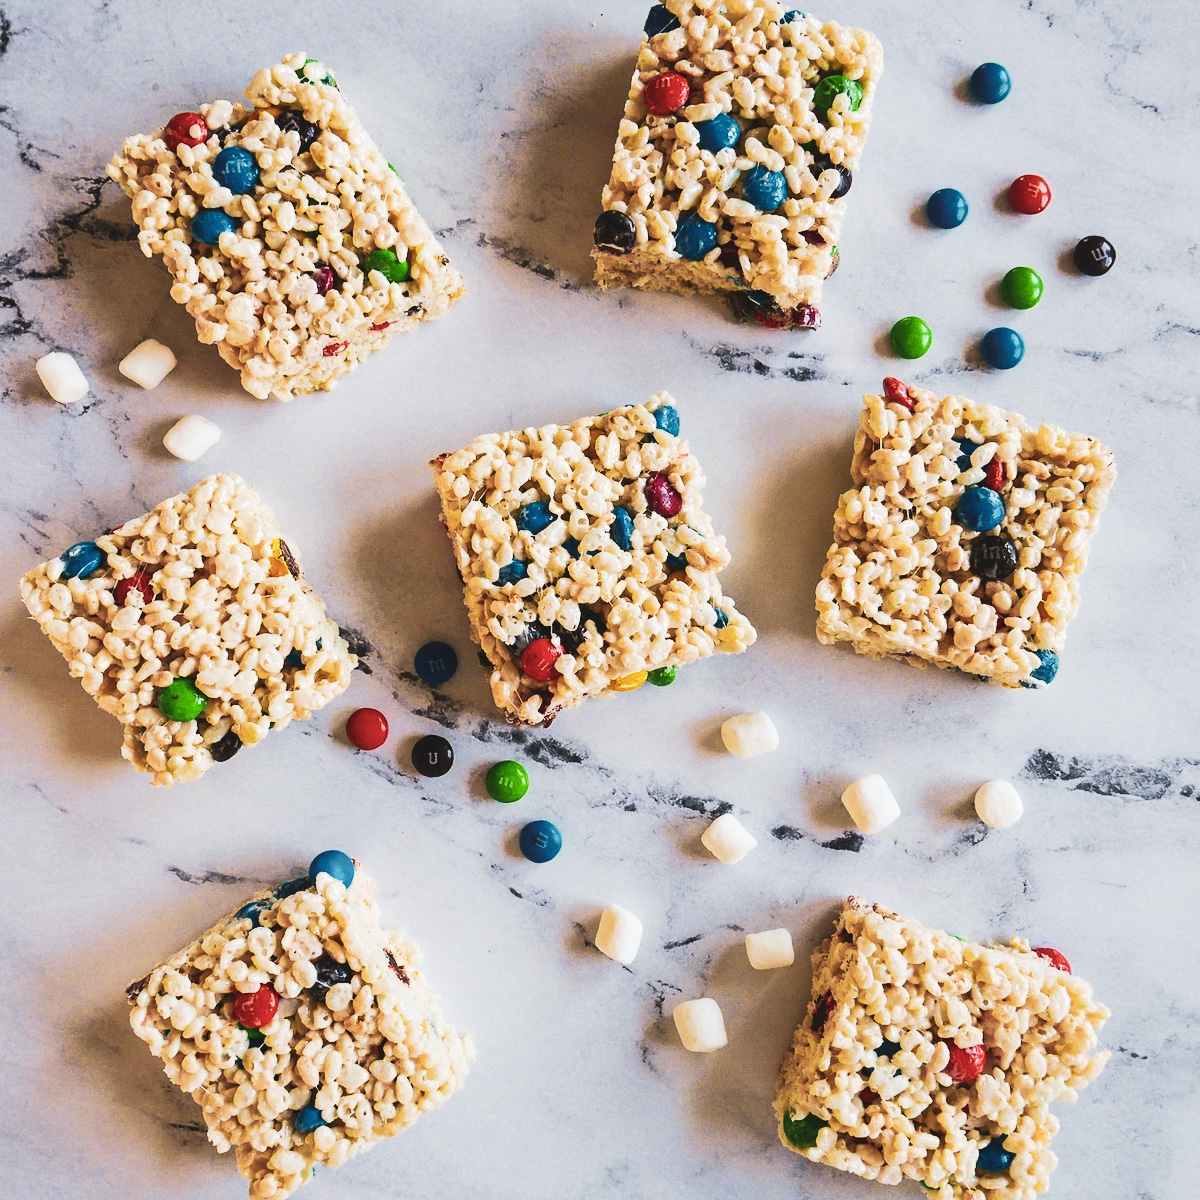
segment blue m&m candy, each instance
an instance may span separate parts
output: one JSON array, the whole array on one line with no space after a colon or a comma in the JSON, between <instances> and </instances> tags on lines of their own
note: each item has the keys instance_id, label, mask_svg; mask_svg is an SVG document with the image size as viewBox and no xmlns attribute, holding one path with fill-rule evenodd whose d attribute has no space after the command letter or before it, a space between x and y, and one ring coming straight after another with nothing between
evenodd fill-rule
<instances>
[{"instance_id":1,"label":"blue m&m candy","mask_svg":"<svg viewBox=\"0 0 1200 1200\"><path fill-rule=\"evenodd\" d=\"M1059 668L1059 657L1056 652L1049 650L1038 650L1034 652L1039 659L1040 665L1031 674L1032 679L1042 684L1050 684L1056 676Z\"/></svg>"},{"instance_id":2,"label":"blue m&m candy","mask_svg":"<svg viewBox=\"0 0 1200 1200\"><path fill-rule=\"evenodd\" d=\"M613 509L613 519L609 532L610 536L620 549L624 551L630 551L634 526L632 514L624 507L618 506Z\"/></svg>"},{"instance_id":3,"label":"blue m&m candy","mask_svg":"<svg viewBox=\"0 0 1200 1200\"><path fill-rule=\"evenodd\" d=\"M199 243L216 246L222 233L236 233L239 227L237 220L221 209L203 209L191 221L190 230L192 238Z\"/></svg>"},{"instance_id":4,"label":"blue m&m candy","mask_svg":"<svg viewBox=\"0 0 1200 1200\"><path fill-rule=\"evenodd\" d=\"M946 229L956 228L964 222L968 214L968 204L962 193L952 188L943 188L934 192L926 202L926 213L929 220L935 227Z\"/></svg>"},{"instance_id":5,"label":"blue m&m candy","mask_svg":"<svg viewBox=\"0 0 1200 1200\"><path fill-rule=\"evenodd\" d=\"M347 887L351 886L355 875L354 861L342 851L328 850L317 855L310 864L308 875L309 882L315 885L319 873L327 873Z\"/></svg>"},{"instance_id":6,"label":"blue m&m candy","mask_svg":"<svg viewBox=\"0 0 1200 1200\"><path fill-rule=\"evenodd\" d=\"M735 147L740 138L742 131L739 122L729 114L721 113L711 119L697 122L695 125L701 149L714 153L726 148Z\"/></svg>"},{"instance_id":7,"label":"blue m&m candy","mask_svg":"<svg viewBox=\"0 0 1200 1200\"><path fill-rule=\"evenodd\" d=\"M644 26L644 32L648 38L680 28L680 23L677 17L663 4L656 4L649 11Z\"/></svg>"},{"instance_id":8,"label":"blue m&m candy","mask_svg":"<svg viewBox=\"0 0 1200 1200\"><path fill-rule=\"evenodd\" d=\"M1023 339L1015 330L1005 327L998 327L986 333L981 342L980 349L984 360L993 368L1005 370L1013 368L1021 362L1025 349Z\"/></svg>"},{"instance_id":9,"label":"blue m&m candy","mask_svg":"<svg viewBox=\"0 0 1200 1200\"><path fill-rule=\"evenodd\" d=\"M106 560L106 556L96 543L91 541L76 543L60 556L63 566L60 579L88 578L102 570Z\"/></svg>"},{"instance_id":10,"label":"blue m&m candy","mask_svg":"<svg viewBox=\"0 0 1200 1200\"><path fill-rule=\"evenodd\" d=\"M680 427L679 413L675 407L670 405L663 405L655 411L654 415L657 428L672 436L678 436Z\"/></svg>"},{"instance_id":11,"label":"blue m&m candy","mask_svg":"<svg viewBox=\"0 0 1200 1200\"><path fill-rule=\"evenodd\" d=\"M250 193L259 184L260 172L255 155L241 147L226 147L217 156L213 163L212 172L216 182L236 195Z\"/></svg>"},{"instance_id":12,"label":"blue m&m candy","mask_svg":"<svg viewBox=\"0 0 1200 1200\"><path fill-rule=\"evenodd\" d=\"M717 246L717 226L692 213L682 218L678 223L675 233L675 248L682 257L689 261L700 261Z\"/></svg>"},{"instance_id":13,"label":"blue m&m candy","mask_svg":"<svg viewBox=\"0 0 1200 1200\"><path fill-rule=\"evenodd\" d=\"M458 664L457 655L453 647L443 642L435 641L421 645L414 657L414 668L417 674L424 682L436 686L449 681L456 672Z\"/></svg>"},{"instance_id":14,"label":"blue m&m candy","mask_svg":"<svg viewBox=\"0 0 1200 1200\"><path fill-rule=\"evenodd\" d=\"M555 521L557 517L551 510L547 501L534 501L521 507L515 515L515 522L519 530L527 531L535 535L541 532Z\"/></svg>"},{"instance_id":15,"label":"blue m&m candy","mask_svg":"<svg viewBox=\"0 0 1200 1200\"><path fill-rule=\"evenodd\" d=\"M987 532L996 528L1002 524L1005 514L1005 504L1001 496L991 488L980 486L973 486L965 489L956 506L957 522L967 529L976 532Z\"/></svg>"},{"instance_id":16,"label":"blue m&m candy","mask_svg":"<svg viewBox=\"0 0 1200 1200\"><path fill-rule=\"evenodd\" d=\"M538 820L529 823L522 828L519 835L519 846L522 854L529 860L536 863L545 863L557 856L562 846L562 835L558 828L551 822L544 820Z\"/></svg>"},{"instance_id":17,"label":"blue m&m candy","mask_svg":"<svg viewBox=\"0 0 1200 1200\"><path fill-rule=\"evenodd\" d=\"M1011 90L1011 79L1007 70L999 63L989 62L978 66L970 77L969 88L975 99L989 105L998 103L1005 99Z\"/></svg>"},{"instance_id":18,"label":"blue m&m candy","mask_svg":"<svg viewBox=\"0 0 1200 1200\"><path fill-rule=\"evenodd\" d=\"M527 574L527 568L524 562L515 559L499 570L497 581L498 585L502 586L516 583L525 578Z\"/></svg>"},{"instance_id":19,"label":"blue m&m candy","mask_svg":"<svg viewBox=\"0 0 1200 1200\"><path fill-rule=\"evenodd\" d=\"M320 1112L313 1103L298 1111L293 1120L294 1131L299 1134L305 1135L327 1124Z\"/></svg>"},{"instance_id":20,"label":"blue m&m candy","mask_svg":"<svg viewBox=\"0 0 1200 1200\"><path fill-rule=\"evenodd\" d=\"M764 212L771 212L782 205L787 196L787 182L783 173L772 171L761 165L756 165L744 174L742 181L742 195L745 200Z\"/></svg>"},{"instance_id":21,"label":"blue m&m candy","mask_svg":"<svg viewBox=\"0 0 1200 1200\"><path fill-rule=\"evenodd\" d=\"M977 1171L989 1173L1000 1173L1008 1170L1015 1157L1015 1153L1004 1149L1004 1135L992 1139L981 1148L978 1154L976 1165Z\"/></svg>"}]
</instances>

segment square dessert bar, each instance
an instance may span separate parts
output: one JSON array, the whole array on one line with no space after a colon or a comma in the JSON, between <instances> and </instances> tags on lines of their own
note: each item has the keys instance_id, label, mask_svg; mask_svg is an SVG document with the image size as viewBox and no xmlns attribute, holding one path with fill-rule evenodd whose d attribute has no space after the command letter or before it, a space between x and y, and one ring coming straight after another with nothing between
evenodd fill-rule
<instances>
[{"instance_id":1,"label":"square dessert bar","mask_svg":"<svg viewBox=\"0 0 1200 1200\"><path fill-rule=\"evenodd\" d=\"M1020 415L955 396L944 398L889 377L882 395L867 395L850 467L854 486L840 497L834 521L834 538L817 592L818 637L824 644L846 641L865 656L899 656L918 666L951 667L1011 687L1041 687L1054 679L1067 628L1079 604L1079 582L1097 521L1116 475L1112 455L1102 442L1049 425L1031 428Z\"/></svg>"},{"instance_id":2,"label":"square dessert bar","mask_svg":"<svg viewBox=\"0 0 1200 1200\"><path fill-rule=\"evenodd\" d=\"M308 875L261 892L127 989L132 1030L162 1062L167 1077L201 1106L210 1141L221 1154L232 1150L253 1199L279 1200L313 1177L316 1166L336 1167L412 1124L421 1113L438 1107L463 1084L472 1045L445 1022L437 1000L417 968L417 949L398 933L379 927L372 883L346 854L328 850L315 859Z\"/></svg>"},{"instance_id":3,"label":"square dessert bar","mask_svg":"<svg viewBox=\"0 0 1200 1200\"><path fill-rule=\"evenodd\" d=\"M464 585L472 636L489 662L494 701L514 724L548 725L560 711L591 697L633 690L646 682L669 684L678 667L716 652L741 652L755 641L755 630L720 587L719 575L731 558L702 506L703 474L679 432L679 415L670 396L661 391L646 404L620 408L566 425L552 425L480 437L463 449L433 460L442 513Z\"/></svg>"},{"instance_id":4,"label":"square dessert bar","mask_svg":"<svg viewBox=\"0 0 1200 1200\"><path fill-rule=\"evenodd\" d=\"M882 47L870 32L821 21L775 0L669 0L650 9L616 145L611 177L602 194L603 211L594 229L595 278L601 287L621 285L681 293L728 292L735 313L774 328L818 328L822 285L838 266L840 231L848 193L863 150L876 85L882 70Z\"/></svg>"},{"instance_id":5,"label":"square dessert bar","mask_svg":"<svg viewBox=\"0 0 1200 1200\"><path fill-rule=\"evenodd\" d=\"M346 689L357 661L318 597L303 580L298 560L281 536L275 518L249 485L235 475L216 475L93 541L81 542L27 574L21 582L21 598L90 696L124 725L123 756L159 784L190 781L295 719L306 719Z\"/></svg>"},{"instance_id":6,"label":"square dessert bar","mask_svg":"<svg viewBox=\"0 0 1200 1200\"><path fill-rule=\"evenodd\" d=\"M394 333L444 313L466 288L397 177L322 64L297 53L255 76L245 93L248 105L220 100L177 115L155 133L130 136L106 168L131 199L143 254L160 256L175 280L170 295L194 317L200 342L216 345L223 359L241 372L242 386L255 397L289 400L296 394L328 389L367 355L384 347Z\"/></svg>"},{"instance_id":7,"label":"square dessert bar","mask_svg":"<svg viewBox=\"0 0 1200 1200\"><path fill-rule=\"evenodd\" d=\"M1047 1189L1049 1172L1058 1164L1050 1145L1059 1123L1048 1107L1056 1099L1075 1101L1078 1089L1099 1075L1110 1054L1095 1051L1098 1029L1110 1015L1059 952L1014 938L1007 945L971 943L852 897L846 902L835 931L812 955L813 998L780 1070L775 1106L783 1144L809 1159L886 1184L917 1179L937 1200L1028 1200Z\"/></svg>"}]
</instances>

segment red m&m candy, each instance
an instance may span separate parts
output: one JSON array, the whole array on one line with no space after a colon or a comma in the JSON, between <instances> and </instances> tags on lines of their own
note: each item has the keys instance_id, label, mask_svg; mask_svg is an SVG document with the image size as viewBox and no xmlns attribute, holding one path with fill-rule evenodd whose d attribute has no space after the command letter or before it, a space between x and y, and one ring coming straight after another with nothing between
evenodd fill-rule
<instances>
[{"instance_id":1,"label":"red m&m candy","mask_svg":"<svg viewBox=\"0 0 1200 1200\"><path fill-rule=\"evenodd\" d=\"M883 385L886 402L897 403L911 412L915 410L915 401L911 398L906 384L895 377L885 377Z\"/></svg>"},{"instance_id":2,"label":"red m&m candy","mask_svg":"<svg viewBox=\"0 0 1200 1200\"><path fill-rule=\"evenodd\" d=\"M647 108L652 114L664 116L673 114L687 103L691 88L690 81L684 76L674 71L666 71L655 76L646 83L644 90L644 100Z\"/></svg>"},{"instance_id":3,"label":"red m&m candy","mask_svg":"<svg viewBox=\"0 0 1200 1200\"><path fill-rule=\"evenodd\" d=\"M133 575L119 580L114 588L114 601L121 606L125 605L131 592L135 592L139 594L144 605L148 604L154 599L154 591L149 573L139 568Z\"/></svg>"},{"instance_id":4,"label":"red m&m candy","mask_svg":"<svg viewBox=\"0 0 1200 1200\"><path fill-rule=\"evenodd\" d=\"M179 145L197 146L206 141L209 135L208 127L203 117L199 113L185 112L175 115L165 127L163 133L163 139L172 151L176 151Z\"/></svg>"},{"instance_id":5,"label":"red m&m candy","mask_svg":"<svg viewBox=\"0 0 1200 1200\"><path fill-rule=\"evenodd\" d=\"M1012 182L1009 189L1009 198L1013 208L1019 213L1033 215L1044 211L1050 203L1052 196L1050 188L1045 179L1037 175L1027 174L1019 177Z\"/></svg>"},{"instance_id":6,"label":"red m&m candy","mask_svg":"<svg viewBox=\"0 0 1200 1200\"><path fill-rule=\"evenodd\" d=\"M986 1053L983 1045L976 1045L964 1048L948 1042L949 1060L944 1072L955 1082L964 1083L972 1082L982 1074L986 1061Z\"/></svg>"},{"instance_id":7,"label":"red m&m candy","mask_svg":"<svg viewBox=\"0 0 1200 1200\"><path fill-rule=\"evenodd\" d=\"M524 673L537 682L549 682L555 675L555 662L563 653L563 649L549 638L544 637L533 640L529 643L522 654L521 663Z\"/></svg>"},{"instance_id":8,"label":"red m&m candy","mask_svg":"<svg viewBox=\"0 0 1200 1200\"><path fill-rule=\"evenodd\" d=\"M647 480L645 491L648 503L653 512L664 517L669 518L678 514L682 505L682 500L677 490L672 486L666 473L656 473Z\"/></svg>"},{"instance_id":9,"label":"red m&m candy","mask_svg":"<svg viewBox=\"0 0 1200 1200\"><path fill-rule=\"evenodd\" d=\"M239 993L234 997L233 1007L235 1019L245 1028L258 1029L267 1026L273 1019L278 1009L279 998L270 985L264 984L252 993Z\"/></svg>"},{"instance_id":10,"label":"red m&m candy","mask_svg":"<svg viewBox=\"0 0 1200 1200\"><path fill-rule=\"evenodd\" d=\"M386 741L389 731L388 721L382 713L375 709L363 708L352 713L346 724L346 736L355 747L364 750L375 750Z\"/></svg>"},{"instance_id":11,"label":"red m&m candy","mask_svg":"<svg viewBox=\"0 0 1200 1200\"><path fill-rule=\"evenodd\" d=\"M1033 949L1033 953L1047 961L1055 968L1068 974L1072 973L1070 962L1060 951L1050 947L1037 947Z\"/></svg>"},{"instance_id":12,"label":"red m&m candy","mask_svg":"<svg viewBox=\"0 0 1200 1200\"><path fill-rule=\"evenodd\" d=\"M1004 465L1000 460L993 458L987 465L985 469L985 485L994 491L999 491L1003 485L1005 478L1005 470Z\"/></svg>"}]
</instances>

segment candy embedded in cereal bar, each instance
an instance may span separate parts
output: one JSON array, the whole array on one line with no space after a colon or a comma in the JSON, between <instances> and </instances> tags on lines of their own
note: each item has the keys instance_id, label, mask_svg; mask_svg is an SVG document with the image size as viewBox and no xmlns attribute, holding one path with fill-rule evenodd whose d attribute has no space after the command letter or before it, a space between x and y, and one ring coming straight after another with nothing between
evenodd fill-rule
<instances>
[{"instance_id":1,"label":"candy embedded in cereal bar","mask_svg":"<svg viewBox=\"0 0 1200 1200\"><path fill-rule=\"evenodd\" d=\"M772 328L817 328L823 282L838 266L841 222L865 140L875 88L882 70L882 47L870 32L821 21L778 0L668 0L650 10L616 145L611 177L602 194L603 210L594 228L595 277L601 287L621 285L681 293L729 293L734 314Z\"/></svg>"},{"instance_id":2,"label":"candy embedded in cereal bar","mask_svg":"<svg viewBox=\"0 0 1200 1200\"><path fill-rule=\"evenodd\" d=\"M170 295L194 317L200 342L216 345L225 361L240 371L243 388L258 398L282 398L334 387L336 380L403 330L443 313L465 293L464 283L409 198L398 175L368 135L327 69L299 52L256 74L245 93L248 104L217 101L177 115L156 132L128 137L106 170L130 197L144 255L160 254L174 281Z\"/></svg>"},{"instance_id":3,"label":"candy embedded in cereal bar","mask_svg":"<svg viewBox=\"0 0 1200 1200\"><path fill-rule=\"evenodd\" d=\"M1059 1123L1048 1107L1055 1099L1075 1100L1078 1089L1098 1076L1110 1055L1096 1050L1097 1032L1110 1013L1093 998L1090 986L1059 967L1067 960L1045 947L1034 951L1019 937L1004 945L966 942L851 896L833 933L812 955L812 1000L779 1073L775 1106L782 1144L811 1160L884 1183L919 1180L937 1200L1029 1200L1046 1189L1049 1172L1058 1164L1050 1145Z\"/></svg>"},{"instance_id":4,"label":"candy embedded in cereal bar","mask_svg":"<svg viewBox=\"0 0 1200 1200\"><path fill-rule=\"evenodd\" d=\"M158 785L189 781L296 719L305 719L347 689L356 660L322 602L303 579L297 558L281 536L275 518L249 485L235 475L216 475L92 541L81 542L27 574L20 583L22 600L89 694L124 725L123 756Z\"/></svg>"},{"instance_id":5,"label":"candy embedded in cereal bar","mask_svg":"<svg viewBox=\"0 0 1200 1200\"><path fill-rule=\"evenodd\" d=\"M132 1030L163 1063L167 1077L201 1106L210 1141L222 1154L232 1149L252 1198L280 1200L312 1177L317 1166L334 1167L412 1124L421 1113L438 1107L463 1084L472 1044L446 1023L436 998L417 968L417 949L397 932L380 928L372 884L342 852L326 851L313 861L309 874L261 892L128 989Z\"/></svg>"},{"instance_id":6,"label":"candy embedded in cereal bar","mask_svg":"<svg viewBox=\"0 0 1200 1200\"><path fill-rule=\"evenodd\" d=\"M834 538L817 592L818 637L823 643L850 642L859 653L954 668L1006 686L1039 687L1054 680L1066 633L1079 601L1079 581L1098 519L1116 474L1111 451L1096 439L1046 424L1032 429L1020 415L955 396L944 397L888 377L881 395L867 395L850 467L854 487L841 496L834 519Z\"/></svg>"},{"instance_id":7,"label":"candy embedded in cereal bar","mask_svg":"<svg viewBox=\"0 0 1200 1200\"><path fill-rule=\"evenodd\" d=\"M645 404L620 408L564 426L551 425L480 437L465 448L433 460L442 512L464 588L472 635L489 661L494 701L513 724L548 725L559 712L591 697L635 690L657 669L686 665L715 652L741 652L755 641L756 632L721 588L719 575L731 558L702 506L703 474L679 432L679 413L664 391Z\"/></svg>"}]
</instances>

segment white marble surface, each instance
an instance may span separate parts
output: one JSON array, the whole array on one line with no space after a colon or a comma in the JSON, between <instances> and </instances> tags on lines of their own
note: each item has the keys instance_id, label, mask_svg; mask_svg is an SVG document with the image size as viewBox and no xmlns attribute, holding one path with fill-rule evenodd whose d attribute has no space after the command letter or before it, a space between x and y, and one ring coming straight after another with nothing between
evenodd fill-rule
<instances>
[{"instance_id":1,"label":"white marble surface","mask_svg":"<svg viewBox=\"0 0 1200 1200\"><path fill-rule=\"evenodd\" d=\"M1112 1009L1110 1068L1062 1117L1055 1196L1173 1199L1193 1194L1196 1171L1198 804L1196 617L1197 326L1200 26L1186 3L985 0L966 6L843 0L822 13L876 30L888 67L819 334L780 335L730 324L717 302L596 291L586 280L589 233L646 1L232 4L7 0L0 5L0 352L2 356L0 556L5 919L1 933L4 1196L140 1200L170 1195L232 1200L244 1186L125 1025L122 987L264 881L286 877L329 845L353 851L379 880L384 911L420 941L449 1014L480 1051L466 1091L407 1135L312 1185L311 1197L872 1197L878 1187L796 1159L777 1146L770 1108L774 1071L808 995L807 957L842 896L855 891L970 936L1021 934L1062 948ZM131 244L127 202L101 174L118 141L208 97L237 95L258 66L298 47L328 61L468 280L472 293L447 319L396 341L332 394L280 406L251 400L168 298L166 277ZM688 668L669 692L650 688L564 716L549 735L514 735L495 721L472 653L425 460L483 431L567 418L665 388L679 397L685 430L710 475L707 499L735 554L728 586L762 633L750 654ZM1122 471L1104 518L1058 682L1043 692L994 691L952 674L871 662L815 643L812 599L863 391L895 372L1104 437ZM155 791L120 762L118 726L92 705L18 605L17 577L39 561L220 468L244 473L275 508L336 618L363 638L367 668L342 702L187 786ZM843 784L870 769L885 773L905 808L902 820L855 851L841 849ZM684 1053L663 1011L701 993L720 999L731 1044L707 1058ZM721 753L716 730L730 712L768 708L783 738L775 755L744 763ZM32 362L51 347L77 354L95 389L86 405L61 410L38 388ZM647 937L630 970L588 947L601 907L614 900L642 915ZM157 392L143 394L116 374L119 358L150 334L174 347L181 366ZM997 775L1018 781L1028 813L1012 830L990 833L971 818L973 788ZM730 869L698 847L706 816L726 805L759 837L759 849ZM160 450L162 432L190 410L217 420L225 437L203 461L185 466ZM1008 375L971 366L970 348L985 329L1008 322L1027 335L1027 360ZM782 924L795 932L798 964L770 974L748 968L739 932ZM880 353L889 323L912 311L934 325L935 350L913 370ZM485 765L514 753L530 761L534 787L514 810L483 798ZM463 669L436 695L410 674L413 650L435 635L459 646ZM379 754L352 753L339 732L349 710L372 703L391 714L393 737ZM1019 262L1044 272L1046 299L1024 315L997 308L994 281ZM567 845L553 864L535 867L515 855L515 829L533 816L558 821ZM1079 235L1108 234L1121 256L1108 278L1088 281L1059 265ZM434 730L453 739L459 765L443 780L420 781L406 765L412 740ZM967 72L989 58L1009 65L1014 94L992 110L958 98ZM1011 178L1043 172L1056 192L1045 215L1023 220L996 202ZM931 231L917 215L926 195L949 184L967 193L973 214L956 233Z\"/></svg>"}]
</instances>

